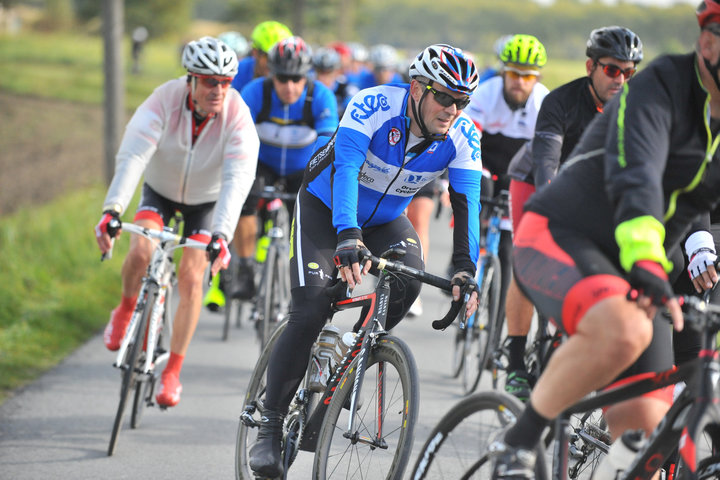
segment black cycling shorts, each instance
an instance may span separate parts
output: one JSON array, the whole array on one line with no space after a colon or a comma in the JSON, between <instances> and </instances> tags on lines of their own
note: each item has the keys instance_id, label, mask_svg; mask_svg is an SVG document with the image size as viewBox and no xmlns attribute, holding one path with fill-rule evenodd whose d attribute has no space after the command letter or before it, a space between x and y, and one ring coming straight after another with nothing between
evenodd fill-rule
<instances>
[{"instance_id":1,"label":"black cycling shorts","mask_svg":"<svg viewBox=\"0 0 720 480\"><path fill-rule=\"evenodd\" d=\"M269 167L258 162L255 180L241 211L241 216L257 215L259 208L260 196L265 186L275 185L278 180L283 179L285 183L285 192L294 193L298 191L303 182L304 169L292 174L282 177ZM294 202L287 202L288 210L292 211Z\"/></svg>"},{"instance_id":2,"label":"black cycling shorts","mask_svg":"<svg viewBox=\"0 0 720 480\"><path fill-rule=\"evenodd\" d=\"M209 241L211 237L212 218L215 202L211 202L195 205L182 204L170 200L157 193L144 182L139 205L134 220L143 219L151 220L165 227L178 211L182 214L184 221L183 235L201 241Z\"/></svg>"}]
</instances>

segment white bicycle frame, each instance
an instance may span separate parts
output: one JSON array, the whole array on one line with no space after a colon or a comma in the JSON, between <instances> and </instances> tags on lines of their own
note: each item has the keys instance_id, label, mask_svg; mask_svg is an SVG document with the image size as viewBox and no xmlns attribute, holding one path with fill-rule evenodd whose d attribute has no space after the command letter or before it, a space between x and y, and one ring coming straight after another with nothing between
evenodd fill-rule
<instances>
[{"instance_id":1,"label":"white bicycle frame","mask_svg":"<svg viewBox=\"0 0 720 480\"><path fill-rule=\"evenodd\" d=\"M162 325L166 296L174 269L174 267L170 254L178 248L192 248L205 250L208 244L175 234L167 226L162 230L156 230L129 223L122 223L122 229L134 234L145 237L153 243L154 247L153 254L146 275L143 280L138 299L142 299L147 293L149 284L153 283L157 285L159 289L153 305L152 314L149 320L145 362L142 373L147 374L152 370L155 344ZM118 351L113 367L120 367L123 363L130 341L134 336L143 312L139 307L142 303L138 302L132 315L130 323ZM169 351L154 360L160 364L169 355ZM167 337L171 336L172 324L166 325L169 330Z\"/></svg>"}]
</instances>

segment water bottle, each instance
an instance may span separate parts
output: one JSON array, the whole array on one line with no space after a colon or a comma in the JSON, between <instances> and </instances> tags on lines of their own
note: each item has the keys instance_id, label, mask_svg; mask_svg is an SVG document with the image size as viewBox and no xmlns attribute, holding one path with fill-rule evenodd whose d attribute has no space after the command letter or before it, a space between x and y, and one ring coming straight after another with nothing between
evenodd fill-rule
<instances>
[{"instance_id":1,"label":"water bottle","mask_svg":"<svg viewBox=\"0 0 720 480\"><path fill-rule=\"evenodd\" d=\"M612 444L607 455L602 460L593 476L593 480L615 480L629 467L644 441L644 434L642 430L625 431L621 437Z\"/></svg>"},{"instance_id":2,"label":"water bottle","mask_svg":"<svg viewBox=\"0 0 720 480\"><path fill-rule=\"evenodd\" d=\"M257 263L261 264L265 262L267 254L268 247L270 243L270 238L266 235L262 235L258 240L256 246L256 253L255 258Z\"/></svg>"},{"instance_id":3,"label":"water bottle","mask_svg":"<svg viewBox=\"0 0 720 480\"><path fill-rule=\"evenodd\" d=\"M342 350L339 344L342 343L340 338L339 329L331 324L326 324L321 331L317 341L313 347L311 359L311 370L309 382L309 387L313 392L323 392L338 363L337 356ZM339 358L342 359L343 353Z\"/></svg>"}]
</instances>

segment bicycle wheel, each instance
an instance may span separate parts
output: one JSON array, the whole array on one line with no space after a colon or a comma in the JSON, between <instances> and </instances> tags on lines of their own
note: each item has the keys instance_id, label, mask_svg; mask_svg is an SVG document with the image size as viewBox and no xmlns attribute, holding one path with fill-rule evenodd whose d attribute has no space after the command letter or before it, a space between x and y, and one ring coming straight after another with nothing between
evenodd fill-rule
<instances>
[{"instance_id":1,"label":"bicycle wheel","mask_svg":"<svg viewBox=\"0 0 720 480\"><path fill-rule=\"evenodd\" d=\"M414 480L430 479L435 480L451 479L484 480L491 478L492 462L486 452L488 447L506 426L516 421L523 408L519 400L502 392L486 391L468 396L455 405L445 414L434 428L420 451L410 478ZM538 446L535 472L538 479L546 478L545 462L543 448Z\"/></svg>"},{"instance_id":2,"label":"bicycle wheel","mask_svg":"<svg viewBox=\"0 0 720 480\"><path fill-rule=\"evenodd\" d=\"M263 290L263 301L261 315L262 322L258 332L261 344L261 348L263 348L272 331L272 324L276 318L275 313L276 292L275 283L277 280L277 261L277 248L272 242L268 248L264 266L262 292Z\"/></svg>"},{"instance_id":3,"label":"bicycle wheel","mask_svg":"<svg viewBox=\"0 0 720 480\"><path fill-rule=\"evenodd\" d=\"M236 441L235 458L235 477L239 480L256 480L249 465L249 450L256 440L257 433L264 407L264 399L266 383L266 373L271 353L277 340L284 329L287 323L283 322L277 328L268 341L257 362L250 380L245 397L245 403L240 418Z\"/></svg>"},{"instance_id":4,"label":"bicycle wheel","mask_svg":"<svg viewBox=\"0 0 720 480\"><path fill-rule=\"evenodd\" d=\"M346 434L351 413L345 406L349 404L351 393L355 390L354 383L358 359L348 368L335 391L322 424L313 467L313 479L349 478L401 479L410 457L415 424L417 419L419 398L417 368L409 347L397 337L385 336L379 340L370 353L363 383L359 389L358 406L353 414L355 430L347 439Z\"/></svg>"},{"instance_id":5,"label":"bicycle wheel","mask_svg":"<svg viewBox=\"0 0 720 480\"><path fill-rule=\"evenodd\" d=\"M451 364L451 378L457 378L463 370L465 355L465 346L467 331L464 320L462 321L463 327L459 326L460 319L459 318L453 323L457 325L455 334L453 337L453 346ZM458 315L464 315L464 311Z\"/></svg>"},{"instance_id":6,"label":"bicycle wheel","mask_svg":"<svg viewBox=\"0 0 720 480\"><path fill-rule=\"evenodd\" d=\"M126 355L121 366L122 376L119 402L111 434L108 450L108 456L113 455L115 448L130 391L135 387L137 373L137 369L144 340L146 327L151 313L154 299L157 294L157 289L154 285L149 285L145 296L143 300L142 313L133 338L128 346Z\"/></svg>"},{"instance_id":7,"label":"bicycle wheel","mask_svg":"<svg viewBox=\"0 0 720 480\"><path fill-rule=\"evenodd\" d=\"M465 395L474 392L480 381L483 372L488 369L492 369L492 355L499 347L503 320L498 317L500 289L500 265L498 256L486 256L483 261L485 262L483 276L479 293L478 306L474 322L473 331L468 333L466 340L466 351L463 376L463 390Z\"/></svg>"}]
</instances>

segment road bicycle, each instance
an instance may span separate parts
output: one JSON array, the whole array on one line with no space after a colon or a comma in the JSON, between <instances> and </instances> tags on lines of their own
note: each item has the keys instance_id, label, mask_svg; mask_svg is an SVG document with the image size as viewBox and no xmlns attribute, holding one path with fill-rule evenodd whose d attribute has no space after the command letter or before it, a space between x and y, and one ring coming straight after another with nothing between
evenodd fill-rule
<instances>
[{"instance_id":1,"label":"road bicycle","mask_svg":"<svg viewBox=\"0 0 720 480\"><path fill-rule=\"evenodd\" d=\"M159 231L130 223L121 224L113 219L108 226L108 232L113 238L120 229L148 238L154 245L153 253L141 286L136 305L127 330L119 349L113 366L121 371L120 397L114 421L108 449L108 456L113 455L130 394L133 390L130 425L133 430L140 425L144 407L154 405L154 390L161 366L165 364L169 357L169 341L172 330L172 315L170 307L173 291L176 281L176 272L173 257L174 251L180 248L206 249L208 244L181 236L178 232L182 218L178 213L171 222L172 227L168 226ZM111 251L102 258L111 258Z\"/></svg>"},{"instance_id":2,"label":"road bicycle","mask_svg":"<svg viewBox=\"0 0 720 480\"><path fill-rule=\"evenodd\" d=\"M484 370L488 368L490 356L499 345L503 322L498 313L500 309L501 269L498 253L502 219L508 215L508 191L503 191L496 198L481 197L482 207L491 209L481 247L481 252L476 275L478 286L478 310L465 321L465 312L461 312L456 324L458 328L454 337L454 344L451 370L454 377L462 374L463 391L466 396L476 389Z\"/></svg>"},{"instance_id":3,"label":"road bicycle","mask_svg":"<svg viewBox=\"0 0 720 480\"><path fill-rule=\"evenodd\" d=\"M451 289L450 281L404 265L401 261L405 251L393 248L379 257L365 257L379 273L375 289L370 293L352 297L345 283L340 282L328 292L333 301L329 323L337 312L354 308L363 308L359 327L347 351L328 377L327 384L322 390L312 387L313 358L309 359L307 372L290 406L283 425L282 450L285 475L300 450L314 452L312 479L349 478L400 479L409 461L413 440L414 427L418 416L419 380L414 358L406 343L384 330L391 282L398 276L405 276L447 291ZM286 324L286 320L275 330L257 362L247 391L238 429L236 449L236 479L255 479L249 465L249 450L255 442L264 407L266 373L270 356ZM434 329L449 325L462 307L473 286L469 285L466 295L452 303L449 313L440 321L433 322Z\"/></svg>"},{"instance_id":4,"label":"road bicycle","mask_svg":"<svg viewBox=\"0 0 720 480\"><path fill-rule=\"evenodd\" d=\"M255 329L261 351L269 338L272 331L284 318L289 313L290 297L289 237L290 223L290 214L287 209L286 202L295 200L297 194L285 192L282 183L266 186L260 194L261 206L262 234L257 244L256 263L261 266L255 280L258 290L252 301L249 318ZM233 299L226 305L222 339L226 339L234 315L238 325L246 302L238 299ZM232 284L226 291L233 292ZM237 268L235 268L233 277L237 275Z\"/></svg>"},{"instance_id":5,"label":"road bicycle","mask_svg":"<svg viewBox=\"0 0 720 480\"><path fill-rule=\"evenodd\" d=\"M672 478L680 480L711 479L720 478L720 398L718 391L720 364L718 357L717 336L720 331L720 307L707 301L715 298L714 293L701 298L681 296L685 312L685 328L693 328L701 334L701 350L698 357L671 369L627 383L622 386L591 395L570 407L557 418L549 435L537 448L536 479L563 480L589 474L576 467L578 457L582 460L582 451L578 452L578 441L595 449L585 461L592 470L609 448L609 437L596 420L590 423L592 427L573 425L572 418L579 415L582 420L601 407L623 401L661 388L679 384L685 385L660 423L641 447L632 462L617 479L649 480L678 450L679 458L673 466ZM480 393L466 399L465 411L455 406L436 426L422 450L411 478L452 478L444 476L442 467L456 461L461 454L464 461L453 478L480 479L490 478L492 463L487 447L490 440L496 437L498 430L517 420L517 399L503 392L488 391ZM552 453L552 470L548 473L545 463L545 448L550 445L550 437L554 447ZM467 418L471 423L474 417L491 418L473 431L465 424ZM473 442L475 452L467 451L459 452L455 445L460 442Z\"/></svg>"}]
</instances>

